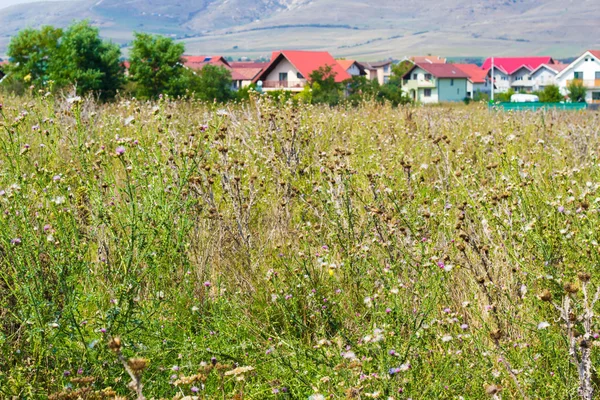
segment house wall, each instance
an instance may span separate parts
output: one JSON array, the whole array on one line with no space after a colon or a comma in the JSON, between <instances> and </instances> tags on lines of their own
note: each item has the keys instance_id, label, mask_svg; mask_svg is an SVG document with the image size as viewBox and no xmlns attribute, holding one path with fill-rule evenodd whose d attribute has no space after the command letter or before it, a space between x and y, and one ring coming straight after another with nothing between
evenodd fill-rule
<instances>
[{"instance_id":1,"label":"house wall","mask_svg":"<svg viewBox=\"0 0 600 400\"><path fill-rule=\"evenodd\" d=\"M504 73L496 68L494 68L494 75L495 85L496 87L495 92L499 93L503 93L507 92L510 87L510 76ZM487 75L491 77L491 72Z\"/></svg>"},{"instance_id":2,"label":"house wall","mask_svg":"<svg viewBox=\"0 0 600 400\"><path fill-rule=\"evenodd\" d=\"M297 78L297 74L298 72L296 68L286 59L282 59L273 69L267 76L266 81L279 81L279 73L288 73L288 82L292 83L297 82L303 82L306 80Z\"/></svg>"},{"instance_id":3,"label":"house wall","mask_svg":"<svg viewBox=\"0 0 600 400\"><path fill-rule=\"evenodd\" d=\"M425 81L425 77L426 71L419 67L415 67L411 72L410 76L402 86L402 90L406 93L413 99L418 102L425 103L438 103L438 95L435 77L434 77L429 81ZM425 98L425 89L431 89L431 96ZM413 74L417 74L417 80L413 79Z\"/></svg>"},{"instance_id":4,"label":"house wall","mask_svg":"<svg viewBox=\"0 0 600 400\"><path fill-rule=\"evenodd\" d=\"M554 85L555 83L555 79L556 73L550 70L545 67L543 67L535 71L531 76L531 78L534 82L533 90L543 90L545 86Z\"/></svg>"},{"instance_id":5,"label":"house wall","mask_svg":"<svg viewBox=\"0 0 600 400\"><path fill-rule=\"evenodd\" d=\"M417 90L417 96L416 101L421 103L426 104L438 103L439 99L438 97L438 93L436 88L432 88L431 91L431 96L427 97L425 95L425 88L420 88L415 90Z\"/></svg>"},{"instance_id":6,"label":"house wall","mask_svg":"<svg viewBox=\"0 0 600 400\"><path fill-rule=\"evenodd\" d=\"M360 75L360 69L355 65L357 64L352 64L347 70L348 73L352 76L356 76Z\"/></svg>"},{"instance_id":7,"label":"house wall","mask_svg":"<svg viewBox=\"0 0 600 400\"><path fill-rule=\"evenodd\" d=\"M380 84L381 85L386 84L389 79L391 75L391 64L385 66L377 67L377 78Z\"/></svg>"},{"instance_id":8,"label":"house wall","mask_svg":"<svg viewBox=\"0 0 600 400\"><path fill-rule=\"evenodd\" d=\"M456 78L452 79L448 78L441 78L437 80L437 86L438 98L439 102L450 102L463 101L466 96L467 88L467 78Z\"/></svg>"},{"instance_id":9,"label":"house wall","mask_svg":"<svg viewBox=\"0 0 600 400\"><path fill-rule=\"evenodd\" d=\"M562 94L567 95L568 93L568 81L573 80L575 72L583 72L583 80L588 90L586 98L588 101L592 101L591 93L596 81L595 76L596 72L600 71L600 60L592 56L587 55L575 61L568 67L558 75L555 77L556 83L559 87ZM584 61L587 57L588 61Z\"/></svg>"}]
</instances>

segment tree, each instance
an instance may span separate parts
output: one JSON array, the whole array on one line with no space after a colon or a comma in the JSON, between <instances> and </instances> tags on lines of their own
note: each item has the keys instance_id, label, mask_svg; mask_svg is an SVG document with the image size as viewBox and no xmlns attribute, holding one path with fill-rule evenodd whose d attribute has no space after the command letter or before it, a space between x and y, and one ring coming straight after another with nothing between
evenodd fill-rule
<instances>
[{"instance_id":1,"label":"tree","mask_svg":"<svg viewBox=\"0 0 600 400\"><path fill-rule=\"evenodd\" d=\"M341 96L341 89L339 84L335 80L336 73L333 71L331 66L327 65L328 66L323 66L309 74L309 80L312 90L312 103L325 103L331 105L335 105L339 103Z\"/></svg>"},{"instance_id":2,"label":"tree","mask_svg":"<svg viewBox=\"0 0 600 400\"><path fill-rule=\"evenodd\" d=\"M585 102L587 90L580 79L574 79L568 84L567 88L569 95L568 95L572 102Z\"/></svg>"},{"instance_id":3,"label":"tree","mask_svg":"<svg viewBox=\"0 0 600 400\"><path fill-rule=\"evenodd\" d=\"M564 100L564 96L560 92L558 86L554 85L549 85L544 87L544 88L538 95L541 102L548 103L556 103L560 102Z\"/></svg>"},{"instance_id":4,"label":"tree","mask_svg":"<svg viewBox=\"0 0 600 400\"><path fill-rule=\"evenodd\" d=\"M49 69L50 76L56 83L60 87L72 84L76 85L77 94L83 94L91 92L97 93L103 99L113 98L124 83L124 69L120 61L121 54L119 46L110 42L104 41L100 38L98 28L93 27L86 21L81 21L70 26L65 32L54 55L50 59Z\"/></svg>"},{"instance_id":5,"label":"tree","mask_svg":"<svg viewBox=\"0 0 600 400\"><path fill-rule=\"evenodd\" d=\"M393 72L388 82L381 86L379 91L378 98L381 101L390 101L393 106L397 106L401 104L407 104L411 102L410 96L402 90L402 79L403 73L401 74L402 70L392 68Z\"/></svg>"},{"instance_id":6,"label":"tree","mask_svg":"<svg viewBox=\"0 0 600 400\"><path fill-rule=\"evenodd\" d=\"M345 81L344 82L347 92L347 100L354 105L356 105L366 98L372 98L376 96L379 92L380 88L379 84L377 80L370 80L365 76L353 76L352 78Z\"/></svg>"},{"instance_id":7,"label":"tree","mask_svg":"<svg viewBox=\"0 0 600 400\"><path fill-rule=\"evenodd\" d=\"M162 94L168 94L174 96L183 95L189 87L188 85L193 78L183 67L183 60L184 46L180 43L175 43L172 39L157 35L151 35L143 33L135 33L135 37L130 55L130 79L137 83L137 96L145 98L155 98Z\"/></svg>"},{"instance_id":8,"label":"tree","mask_svg":"<svg viewBox=\"0 0 600 400\"><path fill-rule=\"evenodd\" d=\"M196 97L202 100L210 101L224 102L233 99L231 72L227 69L221 66L209 65L204 66L197 74L197 78L194 83L193 88Z\"/></svg>"},{"instance_id":9,"label":"tree","mask_svg":"<svg viewBox=\"0 0 600 400\"><path fill-rule=\"evenodd\" d=\"M20 81L26 80L36 85L41 85L46 83L49 79L49 64L57 49L59 40L63 34L63 30L50 26L45 26L38 30L34 29L26 29L22 30L16 35L12 37L8 47L7 54L11 61L11 65L9 69L13 78Z\"/></svg>"}]
</instances>

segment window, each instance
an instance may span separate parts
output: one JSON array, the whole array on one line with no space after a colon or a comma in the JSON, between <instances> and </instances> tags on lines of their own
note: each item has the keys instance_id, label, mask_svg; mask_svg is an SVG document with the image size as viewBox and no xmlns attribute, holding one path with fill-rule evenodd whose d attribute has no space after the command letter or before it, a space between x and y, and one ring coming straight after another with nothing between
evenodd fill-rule
<instances>
[{"instance_id":1,"label":"window","mask_svg":"<svg viewBox=\"0 0 600 400\"><path fill-rule=\"evenodd\" d=\"M596 71L595 74L595 78L596 80L600 80L600 71Z\"/></svg>"},{"instance_id":2,"label":"window","mask_svg":"<svg viewBox=\"0 0 600 400\"><path fill-rule=\"evenodd\" d=\"M517 76L515 80L519 81L523 80L523 77L521 76Z\"/></svg>"},{"instance_id":3,"label":"window","mask_svg":"<svg viewBox=\"0 0 600 400\"><path fill-rule=\"evenodd\" d=\"M583 78L583 72L581 71L575 71L574 74L574 79L578 79L582 80Z\"/></svg>"},{"instance_id":4,"label":"window","mask_svg":"<svg viewBox=\"0 0 600 400\"><path fill-rule=\"evenodd\" d=\"M596 102L596 101L600 101L600 92L592 92L592 100Z\"/></svg>"},{"instance_id":5,"label":"window","mask_svg":"<svg viewBox=\"0 0 600 400\"><path fill-rule=\"evenodd\" d=\"M413 75L413 80L417 80L417 75L415 72Z\"/></svg>"},{"instance_id":6,"label":"window","mask_svg":"<svg viewBox=\"0 0 600 400\"><path fill-rule=\"evenodd\" d=\"M450 79L450 85L453 86L454 86L454 79Z\"/></svg>"},{"instance_id":7,"label":"window","mask_svg":"<svg viewBox=\"0 0 600 400\"><path fill-rule=\"evenodd\" d=\"M425 79L426 81L430 81L432 79L432 75L430 74L425 74Z\"/></svg>"},{"instance_id":8,"label":"window","mask_svg":"<svg viewBox=\"0 0 600 400\"><path fill-rule=\"evenodd\" d=\"M457 95L461 94L460 93L460 89L458 87L457 89Z\"/></svg>"},{"instance_id":9,"label":"window","mask_svg":"<svg viewBox=\"0 0 600 400\"><path fill-rule=\"evenodd\" d=\"M585 62L588 62L590 60L587 58L585 58Z\"/></svg>"},{"instance_id":10,"label":"window","mask_svg":"<svg viewBox=\"0 0 600 400\"><path fill-rule=\"evenodd\" d=\"M424 89L424 97L431 97L431 89Z\"/></svg>"},{"instance_id":11,"label":"window","mask_svg":"<svg viewBox=\"0 0 600 400\"><path fill-rule=\"evenodd\" d=\"M384 83L388 83L390 79L390 76L384 76Z\"/></svg>"},{"instance_id":12,"label":"window","mask_svg":"<svg viewBox=\"0 0 600 400\"><path fill-rule=\"evenodd\" d=\"M300 79L304 79L303 75L299 72L297 74L297 78Z\"/></svg>"},{"instance_id":13,"label":"window","mask_svg":"<svg viewBox=\"0 0 600 400\"><path fill-rule=\"evenodd\" d=\"M389 65L385 65L383 68L384 73L388 73L390 68L389 69Z\"/></svg>"}]
</instances>

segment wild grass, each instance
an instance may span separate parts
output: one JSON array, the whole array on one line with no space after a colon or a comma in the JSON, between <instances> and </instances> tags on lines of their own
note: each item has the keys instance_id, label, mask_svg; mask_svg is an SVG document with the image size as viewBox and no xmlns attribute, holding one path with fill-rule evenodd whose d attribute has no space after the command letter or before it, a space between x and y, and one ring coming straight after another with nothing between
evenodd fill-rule
<instances>
[{"instance_id":1,"label":"wild grass","mask_svg":"<svg viewBox=\"0 0 600 400\"><path fill-rule=\"evenodd\" d=\"M597 389L598 342L597 289L599 283L600 115L596 113L537 112L499 113L476 107L392 107L369 103L353 108L282 104L256 97L246 104L227 106L163 99L158 104L124 100L108 105L50 96L20 98L0 96L0 398L247 398L394 398L591 398Z\"/></svg>"}]
</instances>

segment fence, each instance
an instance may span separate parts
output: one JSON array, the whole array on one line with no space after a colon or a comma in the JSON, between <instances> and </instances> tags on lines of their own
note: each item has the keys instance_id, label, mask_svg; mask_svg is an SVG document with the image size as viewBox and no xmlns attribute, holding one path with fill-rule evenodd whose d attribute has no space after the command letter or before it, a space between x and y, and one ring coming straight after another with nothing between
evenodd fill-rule
<instances>
[{"instance_id":1,"label":"fence","mask_svg":"<svg viewBox=\"0 0 600 400\"><path fill-rule=\"evenodd\" d=\"M531 102L523 102L519 103L515 102L499 102L488 105L492 109L497 109L505 111L534 111L542 109L552 109L559 110L574 111L585 110L587 107L587 103L553 103Z\"/></svg>"}]
</instances>

